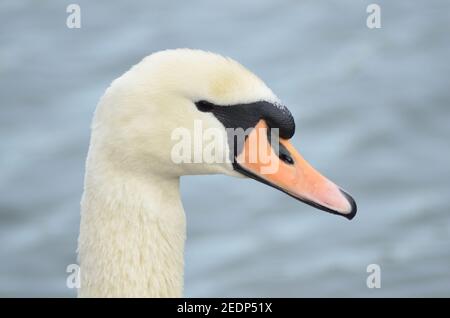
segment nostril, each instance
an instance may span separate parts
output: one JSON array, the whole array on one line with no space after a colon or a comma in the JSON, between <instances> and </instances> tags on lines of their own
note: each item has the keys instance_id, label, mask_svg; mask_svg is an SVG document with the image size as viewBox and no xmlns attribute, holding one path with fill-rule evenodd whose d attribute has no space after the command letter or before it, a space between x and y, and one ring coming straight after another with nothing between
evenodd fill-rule
<instances>
[{"instance_id":1,"label":"nostril","mask_svg":"<svg viewBox=\"0 0 450 318\"><path fill-rule=\"evenodd\" d=\"M274 148L273 148L276 154L277 152L279 159L288 164L292 165L294 164L294 160L291 156L289 151L281 142L278 142L278 149ZM274 136L277 138L274 140L272 140L272 130L269 128L267 132L267 136L269 144L274 145L272 144L276 142L277 139L279 141L279 137L278 135Z\"/></svg>"},{"instance_id":2,"label":"nostril","mask_svg":"<svg viewBox=\"0 0 450 318\"><path fill-rule=\"evenodd\" d=\"M280 153L279 158L284 162L288 164L294 164L294 160L293 159L290 155L282 153Z\"/></svg>"},{"instance_id":3,"label":"nostril","mask_svg":"<svg viewBox=\"0 0 450 318\"><path fill-rule=\"evenodd\" d=\"M278 155L280 159L281 160L286 163L292 165L294 164L294 159L292 158L290 153L282 143L279 143L279 146Z\"/></svg>"}]
</instances>

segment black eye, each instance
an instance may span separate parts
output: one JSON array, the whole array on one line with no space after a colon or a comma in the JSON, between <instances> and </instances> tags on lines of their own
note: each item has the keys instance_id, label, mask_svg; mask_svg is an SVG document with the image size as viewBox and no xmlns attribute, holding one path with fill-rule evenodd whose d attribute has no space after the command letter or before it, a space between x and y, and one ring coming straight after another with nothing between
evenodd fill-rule
<instances>
[{"instance_id":1,"label":"black eye","mask_svg":"<svg viewBox=\"0 0 450 318\"><path fill-rule=\"evenodd\" d=\"M214 106L215 105L211 103L203 100L195 103L199 111L206 112L211 112L213 110Z\"/></svg>"}]
</instances>

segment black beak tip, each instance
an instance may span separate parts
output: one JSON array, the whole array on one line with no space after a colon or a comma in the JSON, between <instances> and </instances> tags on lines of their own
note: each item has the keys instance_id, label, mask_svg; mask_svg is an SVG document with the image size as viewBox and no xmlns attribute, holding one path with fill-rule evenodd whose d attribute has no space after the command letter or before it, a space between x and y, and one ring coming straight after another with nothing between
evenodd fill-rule
<instances>
[{"instance_id":1,"label":"black beak tip","mask_svg":"<svg viewBox=\"0 0 450 318\"><path fill-rule=\"evenodd\" d=\"M342 215L348 219L348 220L352 220L355 216L357 212L357 206L355 201L348 193L341 189L340 190L341 192L346 198L350 204L351 205L351 209L350 213L346 214L344 214Z\"/></svg>"}]
</instances>

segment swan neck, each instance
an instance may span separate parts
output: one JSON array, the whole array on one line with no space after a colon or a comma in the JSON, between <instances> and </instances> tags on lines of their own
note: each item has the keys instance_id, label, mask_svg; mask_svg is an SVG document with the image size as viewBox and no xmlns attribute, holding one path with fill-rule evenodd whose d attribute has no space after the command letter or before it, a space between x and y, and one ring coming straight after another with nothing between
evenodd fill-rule
<instances>
[{"instance_id":1,"label":"swan neck","mask_svg":"<svg viewBox=\"0 0 450 318\"><path fill-rule=\"evenodd\" d=\"M120 172L105 168L106 164L99 164L91 154L87 162L85 186L81 207L81 220L78 252L81 276L81 286L79 290L79 297L177 297L182 296L183 280L183 260L185 237L185 217L180 198L178 177L165 177L155 174L144 175Z\"/></svg>"}]
</instances>

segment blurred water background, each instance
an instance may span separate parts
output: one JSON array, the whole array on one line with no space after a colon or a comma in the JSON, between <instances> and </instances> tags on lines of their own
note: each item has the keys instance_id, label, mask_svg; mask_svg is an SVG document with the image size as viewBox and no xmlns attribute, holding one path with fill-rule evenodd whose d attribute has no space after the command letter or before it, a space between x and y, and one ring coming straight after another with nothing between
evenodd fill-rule
<instances>
[{"instance_id":1,"label":"blurred water background","mask_svg":"<svg viewBox=\"0 0 450 318\"><path fill-rule=\"evenodd\" d=\"M382 10L382 29L371 30L366 27L366 8L370 1L181 1L76 1L81 7L82 29L67 29L66 22L68 1L40 1L8 0L0 4L0 296L75 296L75 291L66 287L66 265L75 262L85 156L88 148L90 121L97 102L110 82L151 52L167 48L186 47L205 49L233 57L262 77L292 111L298 123L294 143L311 163L354 195L359 205L359 214L352 222L311 208L257 182L221 176L186 177L182 179L182 194L188 221L185 296L370 296L450 296L450 36L450 1L377 1ZM367 289L366 284L366 266L372 263L380 264L382 272L381 289Z\"/></svg>"}]
</instances>

